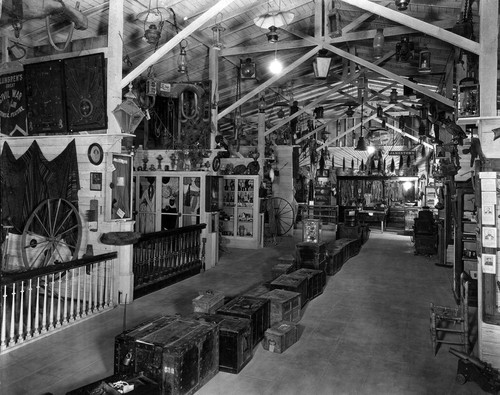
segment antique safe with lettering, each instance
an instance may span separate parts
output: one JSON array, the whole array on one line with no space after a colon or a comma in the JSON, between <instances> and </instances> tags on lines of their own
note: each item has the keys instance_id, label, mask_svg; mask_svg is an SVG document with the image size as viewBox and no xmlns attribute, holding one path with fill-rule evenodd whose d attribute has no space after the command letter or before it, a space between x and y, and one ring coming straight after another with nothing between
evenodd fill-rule
<instances>
[{"instance_id":1,"label":"antique safe with lettering","mask_svg":"<svg viewBox=\"0 0 500 395\"><path fill-rule=\"evenodd\" d=\"M192 318L176 316L161 316L144 322L132 329L124 332L115 337L114 367L114 375L120 374L124 377L132 377L140 372L159 384L161 394L178 395L193 394L219 372L219 326L212 322L203 322Z\"/></svg>"}]
</instances>

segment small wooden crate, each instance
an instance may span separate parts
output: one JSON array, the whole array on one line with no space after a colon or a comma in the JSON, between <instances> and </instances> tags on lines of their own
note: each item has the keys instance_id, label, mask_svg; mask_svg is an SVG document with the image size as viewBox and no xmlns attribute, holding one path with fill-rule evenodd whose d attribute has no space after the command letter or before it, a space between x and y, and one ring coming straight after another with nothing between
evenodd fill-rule
<instances>
[{"instance_id":1,"label":"small wooden crate","mask_svg":"<svg viewBox=\"0 0 500 395\"><path fill-rule=\"evenodd\" d=\"M291 276L296 276L300 278L305 278L308 282L308 295L309 301L316 297L323 293L323 290L326 283L326 276L325 272L320 270L308 269L303 268L295 271L289 274Z\"/></svg>"},{"instance_id":2,"label":"small wooden crate","mask_svg":"<svg viewBox=\"0 0 500 395\"><path fill-rule=\"evenodd\" d=\"M276 324L272 327L266 330L265 336L263 342L263 348L271 352L279 353L283 353L287 349L298 341L298 329L296 324L292 322L281 322Z\"/></svg>"},{"instance_id":3,"label":"small wooden crate","mask_svg":"<svg viewBox=\"0 0 500 395\"><path fill-rule=\"evenodd\" d=\"M278 277L283 274L287 274L295 270L295 263L279 263L275 265L274 265L271 270L273 280L274 279Z\"/></svg>"},{"instance_id":4,"label":"small wooden crate","mask_svg":"<svg viewBox=\"0 0 500 395\"><path fill-rule=\"evenodd\" d=\"M219 370L228 373L238 374L247 364L253 356L251 322L250 319L217 314L195 313L191 316L197 320L204 322L212 322L219 325Z\"/></svg>"},{"instance_id":5,"label":"small wooden crate","mask_svg":"<svg viewBox=\"0 0 500 395\"><path fill-rule=\"evenodd\" d=\"M263 339L265 331L270 327L270 300L266 299L242 295L235 298L220 308L217 312L217 314L246 318L251 320L252 334L252 348Z\"/></svg>"},{"instance_id":6,"label":"small wooden crate","mask_svg":"<svg viewBox=\"0 0 500 395\"><path fill-rule=\"evenodd\" d=\"M281 289L289 291L298 293L300 294L301 306L302 307L307 303L309 299L308 294L308 279L306 278L293 277L289 274L284 274L272 281L270 285L272 289Z\"/></svg>"},{"instance_id":7,"label":"small wooden crate","mask_svg":"<svg viewBox=\"0 0 500 395\"><path fill-rule=\"evenodd\" d=\"M279 289L275 289L261 296L270 300L271 318L270 324L271 326L279 322L284 321L298 322L301 317L301 297L300 293Z\"/></svg>"},{"instance_id":8,"label":"small wooden crate","mask_svg":"<svg viewBox=\"0 0 500 395\"><path fill-rule=\"evenodd\" d=\"M214 314L224 303L224 294L221 292L208 290L203 292L199 292L199 296L192 300L194 312Z\"/></svg>"}]
</instances>

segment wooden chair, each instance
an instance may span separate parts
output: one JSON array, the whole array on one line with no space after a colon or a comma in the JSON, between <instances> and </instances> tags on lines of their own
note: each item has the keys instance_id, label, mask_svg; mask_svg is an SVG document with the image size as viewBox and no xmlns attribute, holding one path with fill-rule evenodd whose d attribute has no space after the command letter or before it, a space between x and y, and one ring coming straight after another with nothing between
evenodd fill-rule
<instances>
[{"instance_id":1,"label":"wooden chair","mask_svg":"<svg viewBox=\"0 0 500 395\"><path fill-rule=\"evenodd\" d=\"M461 298L460 305L456 307L437 306L432 303L430 305L430 327L431 339L434 351L436 356L440 343L449 344L462 345L465 353L469 355L469 322L468 299L469 278L466 273L462 273L461 278Z\"/></svg>"}]
</instances>

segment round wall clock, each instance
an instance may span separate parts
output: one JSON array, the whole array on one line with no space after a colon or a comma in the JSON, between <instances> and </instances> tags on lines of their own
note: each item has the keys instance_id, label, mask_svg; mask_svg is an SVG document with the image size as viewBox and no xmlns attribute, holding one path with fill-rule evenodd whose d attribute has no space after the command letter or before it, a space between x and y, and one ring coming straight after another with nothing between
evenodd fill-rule
<instances>
[{"instance_id":1,"label":"round wall clock","mask_svg":"<svg viewBox=\"0 0 500 395\"><path fill-rule=\"evenodd\" d=\"M88 153L88 158L90 162L94 165L98 165L102 162L104 154L101 145L97 143L94 143L89 146Z\"/></svg>"}]
</instances>

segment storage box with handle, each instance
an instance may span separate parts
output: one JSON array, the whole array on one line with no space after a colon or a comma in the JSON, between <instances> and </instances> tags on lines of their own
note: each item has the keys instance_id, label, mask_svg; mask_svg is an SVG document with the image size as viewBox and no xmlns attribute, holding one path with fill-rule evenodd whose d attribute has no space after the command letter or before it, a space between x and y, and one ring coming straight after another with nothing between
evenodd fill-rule
<instances>
[{"instance_id":1,"label":"storage box with handle","mask_svg":"<svg viewBox=\"0 0 500 395\"><path fill-rule=\"evenodd\" d=\"M298 341L298 328L296 324L291 322L281 322L276 324L267 330L266 331L264 339L262 343L263 344L263 348L271 352L278 353L282 353Z\"/></svg>"}]
</instances>

